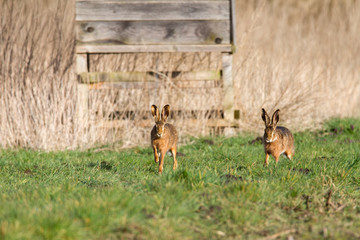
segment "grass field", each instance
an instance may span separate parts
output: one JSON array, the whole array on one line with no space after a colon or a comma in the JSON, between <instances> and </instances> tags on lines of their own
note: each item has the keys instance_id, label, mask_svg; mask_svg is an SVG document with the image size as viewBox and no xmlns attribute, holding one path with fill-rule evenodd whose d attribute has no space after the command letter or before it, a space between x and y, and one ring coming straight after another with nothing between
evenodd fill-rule
<instances>
[{"instance_id":1,"label":"grass field","mask_svg":"<svg viewBox=\"0 0 360 240\"><path fill-rule=\"evenodd\" d=\"M281 157L278 165L271 159L269 167L263 168L264 156L262 145L255 135L247 134L232 138L217 138L193 139L193 143L179 148L179 168L174 173L171 158L166 155L164 172L160 177L157 173L157 168L150 148L137 148L120 152L91 150L86 152L69 151L48 153L26 150L1 150L0 155L0 239L221 239L273 239L291 236L295 239L352 239L360 237L360 119L331 120L318 132L295 133L296 153L293 162Z\"/></svg>"}]
</instances>

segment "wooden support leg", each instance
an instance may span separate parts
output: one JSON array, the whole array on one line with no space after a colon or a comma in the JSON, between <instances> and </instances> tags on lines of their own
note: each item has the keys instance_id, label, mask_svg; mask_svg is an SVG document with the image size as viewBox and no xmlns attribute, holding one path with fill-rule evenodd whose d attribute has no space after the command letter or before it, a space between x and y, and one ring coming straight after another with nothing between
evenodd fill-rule
<instances>
[{"instance_id":1,"label":"wooden support leg","mask_svg":"<svg viewBox=\"0 0 360 240\"><path fill-rule=\"evenodd\" d=\"M89 87L88 84L78 83L77 90L77 119L79 124L85 126L85 124L88 120L89 115L88 96ZM88 72L88 66L87 55L85 54L76 54L76 70L77 74L80 74L84 72Z\"/></svg>"},{"instance_id":2,"label":"wooden support leg","mask_svg":"<svg viewBox=\"0 0 360 240\"><path fill-rule=\"evenodd\" d=\"M78 121L81 125L81 122L86 122L88 119L88 84L78 84L77 89L77 105Z\"/></svg>"},{"instance_id":3,"label":"wooden support leg","mask_svg":"<svg viewBox=\"0 0 360 240\"><path fill-rule=\"evenodd\" d=\"M222 56L223 81L223 86L224 90L223 94L223 103L222 103L224 111L224 117L226 120L233 121L234 119L234 91L233 87L232 70L232 59L233 59L232 55L227 53L223 53Z\"/></svg>"}]
</instances>

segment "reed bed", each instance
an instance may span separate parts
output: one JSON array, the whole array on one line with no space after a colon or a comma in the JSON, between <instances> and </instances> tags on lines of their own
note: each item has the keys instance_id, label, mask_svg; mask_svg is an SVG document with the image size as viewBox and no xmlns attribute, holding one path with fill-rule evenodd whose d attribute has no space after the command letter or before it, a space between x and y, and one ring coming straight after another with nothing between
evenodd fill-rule
<instances>
[{"instance_id":1,"label":"reed bed","mask_svg":"<svg viewBox=\"0 0 360 240\"><path fill-rule=\"evenodd\" d=\"M182 143L186 143L190 137L210 134L205 125L213 113L221 109L221 86L205 87L194 89L177 87L169 76L159 80L160 86L155 88L144 82L139 89L123 89L111 88L100 90L89 90L90 119L80 123L76 116L77 83L74 60L75 35L74 30L74 0L13 0L0 0L0 146L7 148L19 147L46 150L83 149L101 145L118 143L116 147L129 147L148 144L150 128L136 125L139 121L150 118L150 104L162 105L169 103L175 110L182 109L188 111L178 111L171 120L178 128ZM240 110L239 131L261 132L264 127L259 114L262 107L270 111L281 108L281 123L296 131L317 128L324 120L334 117L358 117L360 112L360 36L357 31L360 27L360 1L305 0L249 1L236 1L236 41L237 49L233 61L235 100L235 108ZM221 66L219 55L211 53L179 54L153 54L95 55L91 57L91 66L93 71L147 71L158 72L165 71L218 70ZM198 110L195 117L198 121L190 126L183 123L195 114L190 110ZM126 127L116 129L114 119L120 119L126 122ZM104 128L104 120L109 121L110 127Z\"/></svg>"}]
</instances>

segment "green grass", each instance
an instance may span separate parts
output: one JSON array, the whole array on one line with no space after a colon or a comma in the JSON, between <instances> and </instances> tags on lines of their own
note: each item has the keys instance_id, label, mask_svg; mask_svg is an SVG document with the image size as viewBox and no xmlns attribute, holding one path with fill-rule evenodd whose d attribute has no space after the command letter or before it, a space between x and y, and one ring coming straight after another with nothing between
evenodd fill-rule
<instances>
[{"instance_id":1,"label":"green grass","mask_svg":"<svg viewBox=\"0 0 360 240\"><path fill-rule=\"evenodd\" d=\"M264 157L263 148L260 142L250 143L256 136L248 135L229 138L195 139L193 144L180 147L178 151L185 155L178 158L179 166L176 171L172 171L172 159L166 155L164 173L159 177L151 148L139 148L118 152L107 151L97 152L93 151L81 152L72 151L49 153L25 150L1 150L0 158L0 239L215 239L264 238L278 234L283 239L289 234L295 238L326 239L360 238L360 119L331 120L326 124L323 131L295 133L296 153L292 162L282 156L277 167L271 157L269 167L263 168Z\"/></svg>"}]
</instances>

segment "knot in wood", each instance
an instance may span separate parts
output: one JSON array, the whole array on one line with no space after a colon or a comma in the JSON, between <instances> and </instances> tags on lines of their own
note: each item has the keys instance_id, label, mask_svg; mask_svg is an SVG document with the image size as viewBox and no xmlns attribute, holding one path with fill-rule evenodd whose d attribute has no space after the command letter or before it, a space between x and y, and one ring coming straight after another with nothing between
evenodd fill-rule
<instances>
[{"instance_id":1,"label":"knot in wood","mask_svg":"<svg viewBox=\"0 0 360 240\"><path fill-rule=\"evenodd\" d=\"M94 27L87 27L86 30L86 32L90 33L94 31Z\"/></svg>"},{"instance_id":2,"label":"knot in wood","mask_svg":"<svg viewBox=\"0 0 360 240\"><path fill-rule=\"evenodd\" d=\"M222 39L218 37L218 38L215 39L215 43L217 44L221 44L222 43Z\"/></svg>"}]
</instances>

